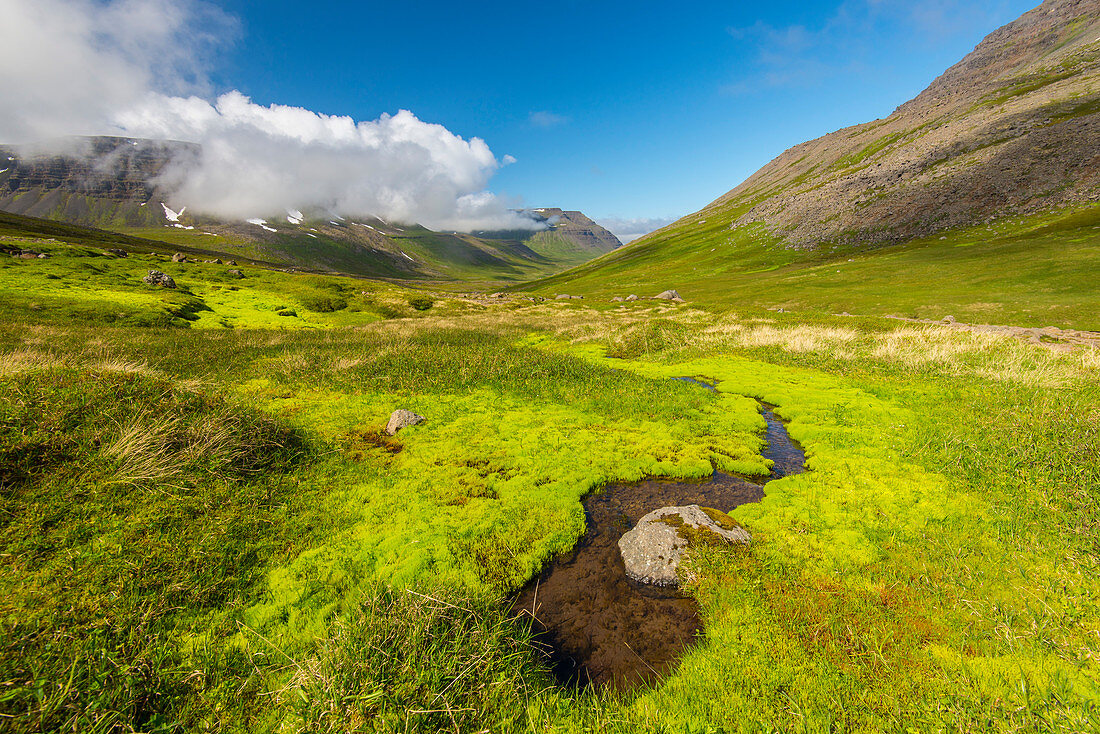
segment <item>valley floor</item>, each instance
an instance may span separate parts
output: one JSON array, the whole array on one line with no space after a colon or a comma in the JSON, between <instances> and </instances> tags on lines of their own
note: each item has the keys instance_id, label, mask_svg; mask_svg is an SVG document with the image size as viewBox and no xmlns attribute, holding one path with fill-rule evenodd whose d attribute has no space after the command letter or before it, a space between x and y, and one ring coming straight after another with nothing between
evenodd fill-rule
<instances>
[{"instance_id":1,"label":"valley floor","mask_svg":"<svg viewBox=\"0 0 1100 734\"><path fill-rule=\"evenodd\" d=\"M358 326L317 329L153 329L9 319L0 331L0 606L0 726L17 731L1083 731L1095 729L1100 690L1100 535L1100 356L1093 349L1059 353L1001 335L876 319L700 309L643 302L619 312L507 298L492 306L441 298L418 312L395 290L350 299L372 299ZM749 549L692 548L688 590L700 603L706 631L662 684L621 694L559 689L506 600L554 554L567 551L585 528L580 497L607 482L654 476L701 477L716 469L761 475L761 419L754 397L774 404L808 454L807 473L768 483L765 499L731 513L755 538ZM380 431L391 411L402 406L428 418L392 438ZM667 378L687 375L711 377L719 393Z\"/></svg>"}]
</instances>

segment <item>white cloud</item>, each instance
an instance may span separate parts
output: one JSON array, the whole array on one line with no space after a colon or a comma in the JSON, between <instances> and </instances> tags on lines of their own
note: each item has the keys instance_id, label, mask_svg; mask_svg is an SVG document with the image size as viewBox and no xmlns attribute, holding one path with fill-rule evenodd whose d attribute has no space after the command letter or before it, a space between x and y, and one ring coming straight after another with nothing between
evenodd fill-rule
<instances>
[{"instance_id":1,"label":"white cloud","mask_svg":"<svg viewBox=\"0 0 1100 734\"><path fill-rule=\"evenodd\" d=\"M677 220L677 217L658 218L618 218L612 217L597 219L596 222L613 233L624 244L670 224Z\"/></svg>"},{"instance_id":2,"label":"white cloud","mask_svg":"<svg viewBox=\"0 0 1100 734\"><path fill-rule=\"evenodd\" d=\"M405 110L370 121L321 114L299 107L259 105L235 90L208 101L203 67L194 61L234 32L234 20L200 0L0 0L0 17L4 17L5 41L0 47L0 141L19 142L72 134L107 134L192 141L204 146L200 166L174 166L163 179L175 192L173 204L193 211L243 219L295 209L323 208L344 215L376 214L389 219L448 229L522 228L536 226L509 209L515 205L485 190L490 178L501 165L482 139L459 137L440 125L427 123Z\"/></svg>"},{"instance_id":3,"label":"white cloud","mask_svg":"<svg viewBox=\"0 0 1100 734\"><path fill-rule=\"evenodd\" d=\"M733 94L755 93L774 88L811 88L830 78L881 74L881 38L896 37L908 47L924 49L945 47L961 38L989 32L1018 15L1005 0L932 0L916 3L905 0L841 0L830 15L813 28L804 25L774 26L759 20L752 26L729 28L728 32L737 42L748 46L752 52L752 62L739 71L739 78L723 88L725 92Z\"/></svg>"},{"instance_id":4,"label":"white cloud","mask_svg":"<svg viewBox=\"0 0 1100 734\"><path fill-rule=\"evenodd\" d=\"M543 128L550 128L566 124L570 121L569 117L548 111L536 111L529 114L529 123L533 126Z\"/></svg>"}]
</instances>

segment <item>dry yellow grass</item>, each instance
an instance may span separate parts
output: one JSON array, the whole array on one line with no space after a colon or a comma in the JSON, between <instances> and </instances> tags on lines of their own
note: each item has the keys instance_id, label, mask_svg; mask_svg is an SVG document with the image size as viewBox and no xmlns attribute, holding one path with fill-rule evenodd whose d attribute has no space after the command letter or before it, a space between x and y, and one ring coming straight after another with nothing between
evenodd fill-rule
<instances>
[{"instance_id":1,"label":"dry yellow grass","mask_svg":"<svg viewBox=\"0 0 1100 734\"><path fill-rule=\"evenodd\" d=\"M47 352L30 349L19 349L0 354L0 376L11 376L37 370L51 368L63 364L64 360Z\"/></svg>"},{"instance_id":2,"label":"dry yellow grass","mask_svg":"<svg viewBox=\"0 0 1100 734\"><path fill-rule=\"evenodd\" d=\"M113 482L129 484L159 483L180 474L180 459L172 447L179 420L172 418L158 418L144 413L133 417L121 430L117 438L101 450L104 455L119 460Z\"/></svg>"},{"instance_id":3,"label":"dry yellow grass","mask_svg":"<svg viewBox=\"0 0 1100 734\"><path fill-rule=\"evenodd\" d=\"M98 371L123 373L124 374L137 374L148 377L163 377L163 374L153 368L149 367L147 363L134 361L117 357L110 357L91 363L87 365L90 369Z\"/></svg>"}]
</instances>

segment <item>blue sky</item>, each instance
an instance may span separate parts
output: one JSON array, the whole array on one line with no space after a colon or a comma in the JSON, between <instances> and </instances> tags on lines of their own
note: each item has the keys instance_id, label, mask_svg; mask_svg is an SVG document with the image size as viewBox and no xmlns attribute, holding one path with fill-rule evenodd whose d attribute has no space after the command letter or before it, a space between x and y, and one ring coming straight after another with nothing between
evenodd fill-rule
<instances>
[{"instance_id":1,"label":"blue sky","mask_svg":"<svg viewBox=\"0 0 1100 734\"><path fill-rule=\"evenodd\" d=\"M692 212L727 191L789 146L851 124L886 116L969 51L992 30L1037 5L1036 0L992 0L908 2L881 0L749 3L709 2L562 2L551 4L420 2L328 2L308 6L299 2L223 0L217 4L238 19L236 39L213 67L214 85L241 90L259 104L279 103L367 120L404 108L463 137L482 137L498 158L512 154L518 161L496 173L489 188L531 204L580 209L594 217L667 218Z\"/></svg>"},{"instance_id":2,"label":"blue sky","mask_svg":"<svg viewBox=\"0 0 1100 734\"><path fill-rule=\"evenodd\" d=\"M971 50L986 34L1030 9L1038 0L775 0L769 4L717 2L559 2L552 5L434 2L327 2L219 0L0 0L6 38L0 50L0 142L17 143L99 134L188 140L203 145L202 166L188 170L171 192L172 206L232 218L286 216L286 210L373 215L445 229L504 229L534 225L513 207L557 206L583 211L620 234L639 233L706 205L792 145L850 125L886 116Z\"/></svg>"}]
</instances>

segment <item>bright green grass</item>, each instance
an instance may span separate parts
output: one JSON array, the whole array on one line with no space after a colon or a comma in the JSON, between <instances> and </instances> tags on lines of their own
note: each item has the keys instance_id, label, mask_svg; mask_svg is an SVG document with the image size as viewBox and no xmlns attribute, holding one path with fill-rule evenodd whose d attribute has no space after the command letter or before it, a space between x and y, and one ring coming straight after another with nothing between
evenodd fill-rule
<instances>
[{"instance_id":1,"label":"bright green grass","mask_svg":"<svg viewBox=\"0 0 1100 734\"><path fill-rule=\"evenodd\" d=\"M0 573L6 630L0 708L25 730L140 730L477 731L1085 731L1095 726L1100 585L1097 574L1100 402L1094 369L1011 342L977 343L964 364L942 361L942 344L905 337L933 360L895 359L879 350L893 327L875 320L785 319L775 329L819 329L820 345L729 347L710 327L760 323L682 309L663 319L629 323L594 312L562 329L574 342L526 327L523 310L467 317L464 330L441 318L393 320L364 328L310 331L141 329L7 326L0 334L8 376L0 385L5 466L1 539L12 560ZM581 495L605 481L654 474L700 477L715 467L759 474L759 416L751 396L774 402L808 452L808 473L769 484L765 500L732 513L755 537L748 551L697 549L692 566L708 632L664 685L622 698L553 690L518 625L496 603L582 532ZM390 410L401 405L429 417L392 440L378 432ZM719 396L667 377L698 374L718 380Z\"/></svg>"},{"instance_id":2,"label":"bright green grass","mask_svg":"<svg viewBox=\"0 0 1100 734\"><path fill-rule=\"evenodd\" d=\"M837 248L811 253L788 250L757 226L729 230L729 215L700 213L705 222L690 222L550 279L522 287L545 296L567 291L603 301L619 294L653 295L667 288L676 288L686 300L699 303L809 310L938 319L950 314L960 321L1100 330L1100 293L1095 285L1100 277L1100 210L1094 208L1076 212L997 221L987 226L952 232L911 243L868 251Z\"/></svg>"},{"instance_id":3,"label":"bright green grass","mask_svg":"<svg viewBox=\"0 0 1100 734\"><path fill-rule=\"evenodd\" d=\"M219 265L203 262L174 263L162 254L135 254L121 259L97 249L54 242L34 245L51 258L27 260L0 258L0 317L23 322L113 324L135 326L168 326L206 328L318 328L367 324L386 317L417 315L409 300L423 297L419 292L374 281L283 272L247 265ZM168 274L177 282L177 290L144 285L142 279L152 268ZM234 268L246 274L241 280L229 273Z\"/></svg>"}]
</instances>

